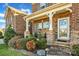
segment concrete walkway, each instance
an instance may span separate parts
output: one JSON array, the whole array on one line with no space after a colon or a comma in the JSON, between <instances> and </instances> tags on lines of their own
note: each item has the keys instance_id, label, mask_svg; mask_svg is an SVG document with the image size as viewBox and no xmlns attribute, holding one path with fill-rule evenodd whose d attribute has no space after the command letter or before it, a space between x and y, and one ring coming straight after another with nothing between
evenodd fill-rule
<instances>
[{"instance_id":1,"label":"concrete walkway","mask_svg":"<svg viewBox=\"0 0 79 59\"><path fill-rule=\"evenodd\" d=\"M2 39L0 39L0 44L4 44L4 40Z\"/></svg>"}]
</instances>

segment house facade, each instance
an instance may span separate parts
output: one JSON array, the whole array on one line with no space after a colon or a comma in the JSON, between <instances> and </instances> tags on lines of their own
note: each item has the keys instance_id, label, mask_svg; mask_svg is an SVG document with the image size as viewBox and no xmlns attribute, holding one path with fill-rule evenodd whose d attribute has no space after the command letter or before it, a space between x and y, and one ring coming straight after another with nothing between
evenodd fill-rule
<instances>
[{"instance_id":1,"label":"house facade","mask_svg":"<svg viewBox=\"0 0 79 59\"><path fill-rule=\"evenodd\" d=\"M71 46L75 44L78 44L79 42L79 4L77 3L50 3L52 4L44 3L33 3L32 5L33 13L30 15L24 17L26 22L26 31L24 32L25 36L29 35L31 31L31 35L32 34L40 32L46 34L46 38L47 42L48 45L52 45L65 46ZM31 30L29 30L30 26L29 22L30 23L31 21Z\"/></svg>"},{"instance_id":2,"label":"house facade","mask_svg":"<svg viewBox=\"0 0 79 59\"><path fill-rule=\"evenodd\" d=\"M23 35L25 30L25 22L23 18L25 16L27 16L27 14L14 8L10 6L7 6L7 8L5 14L6 26L6 27L11 24L14 30L17 34L19 34Z\"/></svg>"}]
</instances>

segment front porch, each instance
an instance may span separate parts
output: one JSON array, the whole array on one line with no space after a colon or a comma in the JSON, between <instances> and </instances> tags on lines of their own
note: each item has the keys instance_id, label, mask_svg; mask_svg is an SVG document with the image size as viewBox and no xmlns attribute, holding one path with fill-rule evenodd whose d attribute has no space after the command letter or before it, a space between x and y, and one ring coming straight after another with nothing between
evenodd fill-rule
<instances>
[{"instance_id":1,"label":"front porch","mask_svg":"<svg viewBox=\"0 0 79 59\"><path fill-rule=\"evenodd\" d=\"M71 25L72 25L71 21L72 9L71 10L72 4L56 4L53 6L51 6L47 8L36 12L31 15L30 15L25 18L26 20L26 27L25 36L29 35L29 33L33 34L34 36L35 33L39 33L39 32L43 33L47 40L47 44L49 45L53 45L57 46L55 45L62 46L66 46L70 47L72 44L72 35L71 37L72 31L71 32L72 27ZM28 24L31 23L31 26Z\"/></svg>"}]
</instances>

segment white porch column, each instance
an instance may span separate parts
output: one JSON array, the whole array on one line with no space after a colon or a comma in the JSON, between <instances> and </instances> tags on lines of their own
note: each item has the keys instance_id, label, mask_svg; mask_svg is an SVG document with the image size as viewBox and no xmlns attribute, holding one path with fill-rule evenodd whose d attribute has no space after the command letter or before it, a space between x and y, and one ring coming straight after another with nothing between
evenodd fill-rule
<instances>
[{"instance_id":1,"label":"white porch column","mask_svg":"<svg viewBox=\"0 0 79 59\"><path fill-rule=\"evenodd\" d=\"M28 36L29 34L29 20L26 19L25 22L26 20L26 29L24 33L24 37Z\"/></svg>"},{"instance_id":2,"label":"white porch column","mask_svg":"<svg viewBox=\"0 0 79 59\"><path fill-rule=\"evenodd\" d=\"M29 20L26 20L26 31L29 31Z\"/></svg>"},{"instance_id":3,"label":"white porch column","mask_svg":"<svg viewBox=\"0 0 79 59\"><path fill-rule=\"evenodd\" d=\"M52 19L54 14L56 14L51 12L48 14L49 20L49 25L50 23L49 30L47 33L47 45L52 45L54 41L53 42L54 38L53 27L53 19Z\"/></svg>"},{"instance_id":4,"label":"white porch column","mask_svg":"<svg viewBox=\"0 0 79 59\"><path fill-rule=\"evenodd\" d=\"M55 13L56 12L52 13L52 12L48 14L49 19L49 23L50 25L49 30L53 30L53 23L52 18Z\"/></svg>"}]
</instances>

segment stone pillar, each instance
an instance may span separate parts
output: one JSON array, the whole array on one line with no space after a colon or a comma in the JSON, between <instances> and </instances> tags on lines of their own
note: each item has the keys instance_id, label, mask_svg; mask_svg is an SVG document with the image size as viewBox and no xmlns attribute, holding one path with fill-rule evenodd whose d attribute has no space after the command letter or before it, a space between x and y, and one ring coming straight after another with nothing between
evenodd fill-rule
<instances>
[{"instance_id":1,"label":"stone pillar","mask_svg":"<svg viewBox=\"0 0 79 59\"><path fill-rule=\"evenodd\" d=\"M51 13L48 14L49 20L49 25L50 23L49 30L47 33L47 45L52 45L53 43L54 36L53 35L53 23L52 18L54 14L53 12L53 14Z\"/></svg>"}]
</instances>

